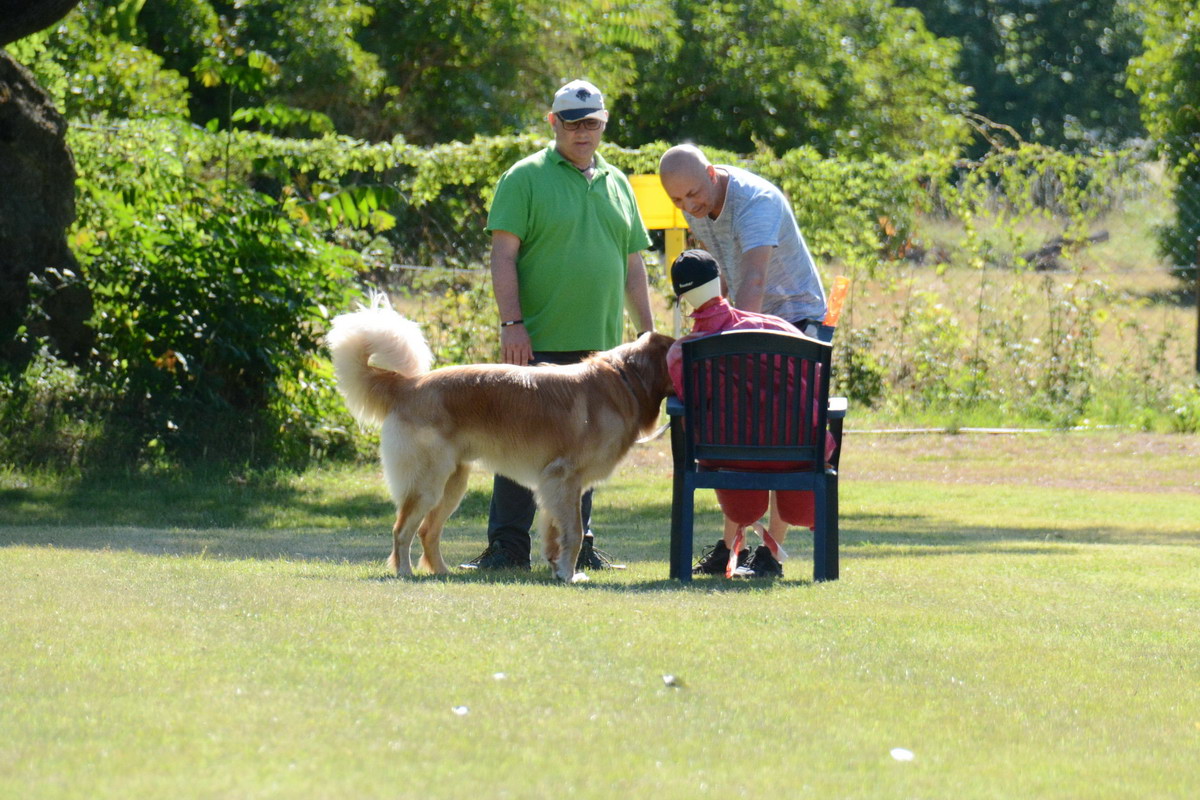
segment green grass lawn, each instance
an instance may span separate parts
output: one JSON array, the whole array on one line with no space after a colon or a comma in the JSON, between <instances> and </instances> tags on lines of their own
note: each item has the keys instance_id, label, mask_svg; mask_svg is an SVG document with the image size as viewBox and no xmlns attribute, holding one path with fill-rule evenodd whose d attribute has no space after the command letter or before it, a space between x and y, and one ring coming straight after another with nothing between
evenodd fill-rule
<instances>
[{"instance_id":1,"label":"green grass lawn","mask_svg":"<svg viewBox=\"0 0 1200 800\"><path fill-rule=\"evenodd\" d=\"M848 437L842 464L842 580L813 585L806 538L793 532L786 580L766 583L699 579L686 588L666 580L669 464L662 442L641 449L597 495L594 523L601 546L630 565L573 588L552 583L544 566L522 575L385 578L391 513L375 468L335 468L295 476L213 476L160 480L123 476L79 482L0 474L0 797L584 797L1185 798L1200 793L1200 440L1110 433L1025 437ZM482 550L489 483L479 474L447 533L447 559L456 563ZM696 543L711 544L720 525L711 496L704 496Z\"/></svg>"}]
</instances>

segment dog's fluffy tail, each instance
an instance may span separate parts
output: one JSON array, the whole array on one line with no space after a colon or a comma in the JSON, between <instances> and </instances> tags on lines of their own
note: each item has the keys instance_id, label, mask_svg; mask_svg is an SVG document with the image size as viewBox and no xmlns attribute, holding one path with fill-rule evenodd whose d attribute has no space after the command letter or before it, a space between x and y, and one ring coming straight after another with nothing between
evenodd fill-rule
<instances>
[{"instance_id":1,"label":"dog's fluffy tail","mask_svg":"<svg viewBox=\"0 0 1200 800\"><path fill-rule=\"evenodd\" d=\"M372 294L370 306L336 317L326 338L331 353L337 383L351 413L363 425L381 424L389 409L386 388L392 381L382 381L381 369L407 377L415 377L429 371L433 356L417 324L405 318L393 310L383 293Z\"/></svg>"}]
</instances>

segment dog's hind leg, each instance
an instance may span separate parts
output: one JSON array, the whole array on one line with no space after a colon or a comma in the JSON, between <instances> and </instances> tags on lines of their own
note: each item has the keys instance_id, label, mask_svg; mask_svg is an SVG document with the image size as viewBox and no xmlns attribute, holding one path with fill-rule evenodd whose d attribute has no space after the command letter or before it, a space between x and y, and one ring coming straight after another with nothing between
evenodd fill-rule
<instances>
[{"instance_id":1,"label":"dog's hind leg","mask_svg":"<svg viewBox=\"0 0 1200 800\"><path fill-rule=\"evenodd\" d=\"M418 495L413 494L407 497L397 512L396 522L393 527L393 548L387 564L397 576L406 577L413 575L410 557L411 544L423 514L429 503L421 504Z\"/></svg>"},{"instance_id":2,"label":"dog's hind leg","mask_svg":"<svg viewBox=\"0 0 1200 800\"><path fill-rule=\"evenodd\" d=\"M470 470L469 464L464 463L458 465L445 484L441 500L428 512L418 530L423 550L419 567L438 574L447 574L449 570L441 555L440 540L444 524L457 508L466 491Z\"/></svg>"},{"instance_id":3,"label":"dog's hind leg","mask_svg":"<svg viewBox=\"0 0 1200 800\"><path fill-rule=\"evenodd\" d=\"M544 551L556 577L565 582L574 583L589 580L584 573L576 571L575 567L582 544L582 520L580 503L583 489L578 476L566 461L560 459L552 462L543 470L537 491L537 496L541 512L550 518L543 528L545 532ZM553 536L555 528L558 535Z\"/></svg>"},{"instance_id":4,"label":"dog's hind leg","mask_svg":"<svg viewBox=\"0 0 1200 800\"><path fill-rule=\"evenodd\" d=\"M422 430L405 424L395 416L390 416L384 423L381 434L381 459L389 492L398 511L393 531L393 548L388 564L398 576L411 576L413 571L410 556L411 545L420 525L430 511L441 502L443 490L457 466L454 458L438 447L439 441Z\"/></svg>"}]
</instances>

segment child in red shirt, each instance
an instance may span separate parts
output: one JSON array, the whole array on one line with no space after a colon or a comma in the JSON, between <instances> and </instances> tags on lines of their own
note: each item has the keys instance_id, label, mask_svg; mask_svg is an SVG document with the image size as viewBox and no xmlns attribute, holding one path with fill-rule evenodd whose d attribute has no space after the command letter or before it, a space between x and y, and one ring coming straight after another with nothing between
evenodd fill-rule
<instances>
[{"instance_id":1,"label":"child in red shirt","mask_svg":"<svg viewBox=\"0 0 1200 800\"><path fill-rule=\"evenodd\" d=\"M782 547L790 523L813 528L814 502L811 492L793 491L778 492L763 490L739 490L717 489L716 494L725 517L723 538L708 550L693 570L693 574L722 574L741 577L783 577L782 561L787 557ZM677 395L682 397L682 342L730 330L770 330L805 336L799 329L779 317L736 309L722 296L719 267L713 256L704 250L689 250L681 254L671 267L672 284L678 299L695 310L690 315L693 321L692 333L676 341L667 354L668 369ZM746 527L751 526L759 532L765 542L752 553L740 547ZM764 529L759 521L769 506L771 514L768 527ZM826 456L832 453L835 443L831 435L827 440ZM737 549L736 568L731 554Z\"/></svg>"}]
</instances>

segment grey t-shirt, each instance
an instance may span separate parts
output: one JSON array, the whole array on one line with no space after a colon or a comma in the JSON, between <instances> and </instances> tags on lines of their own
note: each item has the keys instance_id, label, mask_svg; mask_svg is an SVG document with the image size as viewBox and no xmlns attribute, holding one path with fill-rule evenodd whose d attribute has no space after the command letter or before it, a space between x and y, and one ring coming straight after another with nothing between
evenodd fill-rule
<instances>
[{"instance_id":1,"label":"grey t-shirt","mask_svg":"<svg viewBox=\"0 0 1200 800\"><path fill-rule=\"evenodd\" d=\"M685 213L685 218L693 234L717 259L725 275L732 299L737 296L741 278L741 256L747 251L760 246L773 247L766 272L762 313L771 314L789 321L825 318L826 298L813 260L796 222L791 206L781 191L770 182L738 167L719 165L718 169L730 175L723 208L717 219L697 218Z\"/></svg>"}]
</instances>

